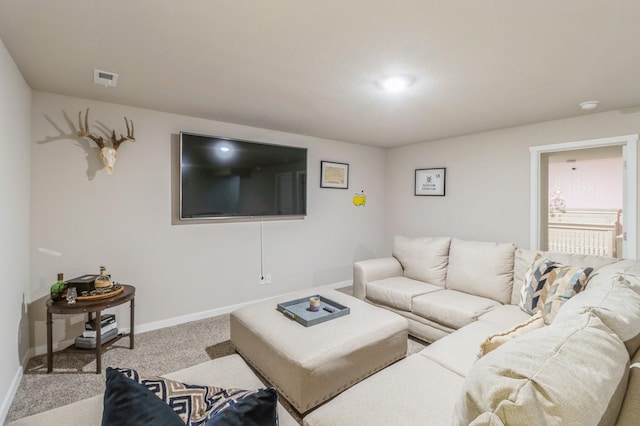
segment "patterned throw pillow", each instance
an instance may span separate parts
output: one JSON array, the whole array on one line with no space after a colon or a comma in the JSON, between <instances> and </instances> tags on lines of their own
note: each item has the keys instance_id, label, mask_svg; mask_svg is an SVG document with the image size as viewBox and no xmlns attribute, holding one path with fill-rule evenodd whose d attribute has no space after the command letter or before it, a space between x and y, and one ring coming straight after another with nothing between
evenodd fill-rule
<instances>
[{"instance_id":1,"label":"patterned throw pillow","mask_svg":"<svg viewBox=\"0 0 640 426\"><path fill-rule=\"evenodd\" d=\"M545 324L551 324L561 306L572 297L583 290L586 286L589 276L594 269L590 267L578 267L558 265L553 270L546 282L545 286L540 295L540 299L538 303L538 309L540 309L544 318Z\"/></svg>"},{"instance_id":2,"label":"patterned throw pillow","mask_svg":"<svg viewBox=\"0 0 640 426\"><path fill-rule=\"evenodd\" d=\"M217 419L233 417L242 424L264 424L277 425L277 393L273 387L255 390L224 389L213 386L192 385L156 376L143 377L134 369L106 369L115 370L132 380L144 386L170 407L177 413L187 426L198 426L230 423L218 422Z\"/></svg>"},{"instance_id":3,"label":"patterned throw pillow","mask_svg":"<svg viewBox=\"0 0 640 426\"><path fill-rule=\"evenodd\" d=\"M539 303L540 296L550 275L559 264L537 253L532 263L525 273L523 283L521 290L521 299L519 305L523 311L531 315L537 312Z\"/></svg>"}]
</instances>

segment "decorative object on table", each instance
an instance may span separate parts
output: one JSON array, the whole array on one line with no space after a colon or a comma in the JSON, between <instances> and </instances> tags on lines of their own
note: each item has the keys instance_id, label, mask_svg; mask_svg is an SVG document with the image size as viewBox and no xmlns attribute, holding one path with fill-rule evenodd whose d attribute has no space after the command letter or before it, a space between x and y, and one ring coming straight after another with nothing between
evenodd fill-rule
<instances>
[{"instance_id":1,"label":"decorative object on table","mask_svg":"<svg viewBox=\"0 0 640 426\"><path fill-rule=\"evenodd\" d=\"M320 299L318 296L314 296L309 299L309 310L314 312L319 310L320 308Z\"/></svg>"},{"instance_id":2,"label":"decorative object on table","mask_svg":"<svg viewBox=\"0 0 640 426\"><path fill-rule=\"evenodd\" d=\"M115 314L102 314L101 317L101 327L104 327L108 325L116 323L116 319ZM90 320L85 322L85 330L91 330L95 331L96 329L96 320L97 319L93 318Z\"/></svg>"},{"instance_id":3,"label":"decorative object on table","mask_svg":"<svg viewBox=\"0 0 640 426\"><path fill-rule=\"evenodd\" d=\"M85 337L82 335L75 338L75 344L76 348L81 349L96 349L97 341L96 336L90 337ZM114 339L118 336L118 330L119 329L115 328L101 334L101 344L104 344Z\"/></svg>"},{"instance_id":4,"label":"decorative object on table","mask_svg":"<svg viewBox=\"0 0 640 426\"><path fill-rule=\"evenodd\" d=\"M122 284L114 284L112 287L104 290L94 290L87 292L82 292L77 298L78 301L88 301L105 299L113 297L118 295L123 292L124 288Z\"/></svg>"},{"instance_id":5,"label":"decorative object on table","mask_svg":"<svg viewBox=\"0 0 640 426\"><path fill-rule=\"evenodd\" d=\"M331 320L349 314L350 308L324 297L320 295L313 295L311 296L277 304L277 310L281 312L286 316L307 327ZM314 312L311 308L311 299L319 298L319 309Z\"/></svg>"},{"instance_id":6,"label":"decorative object on table","mask_svg":"<svg viewBox=\"0 0 640 426\"><path fill-rule=\"evenodd\" d=\"M117 330L117 324L118 323L114 322L101 327L101 336L103 336L107 333L113 330ZM89 338L96 338L97 334L97 330L86 330L82 332L82 337Z\"/></svg>"},{"instance_id":7,"label":"decorative object on table","mask_svg":"<svg viewBox=\"0 0 640 426\"><path fill-rule=\"evenodd\" d=\"M76 300L78 296L77 292L75 287L69 287L67 290L66 297L67 303L71 305L76 303Z\"/></svg>"},{"instance_id":8,"label":"decorative object on table","mask_svg":"<svg viewBox=\"0 0 640 426\"><path fill-rule=\"evenodd\" d=\"M94 284L95 289L98 293L105 292L109 290L113 287L113 283L110 278L106 273L106 269L104 266L100 266L100 275L95 279Z\"/></svg>"},{"instance_id":9,"label":"decorative object on table","mask_svg":"<svg viewBox=\"0 0 640 426\"><path fill-rule=\"evenodd\" d=\"M112 130L111 137L111 147L106 145L102 136L98 136L89 132L88 118L89 108L87 108L85 115L84 126L82 122L82 113L79 111L79 127L78 136L85 137L90 139L95 142L100 149L100 156L107 169L108 174L112 174L117 157L116 153L121 143L128 140L135 141L134 134L134 127L133 122L124 117L127 130L127 137L120 134L120 138L116 138L115 130Z\"/></svg>"},{"instance_id":10,"label":"decorative object on table","mask_svg":"<svg viewBox=\"0 0 640 426\"><path fill-rule=\"evenodd\" d=\"M320 186L323 188L329 188L348 189L349 168L349 164L325 161L321 161L321 175Z\"/></svg>"},{"instance_id":11,"label":"decorative object on table","mask_svg":"<svg viewBox=\"0 0 640 426\"><path fill-rule=\"evenodd\" d=\"M353 197L353 202L354 206L362 206L362 207L366 205L366 195L364 194L364 190L363 190L358 193L356 193Z\"/></svg>"},{"instance_id":12,"label":"decorative object on table","mask_svg":"<svg viewBox=\"0 0 640 426\"><path fill-rule=\"evenodd\" d=\"M94 274L84 274L86 275L79 276L66 281L66 285L75 287L79 295L87 295L91 291L96 290L94 285L96 278L100 275Z\"/></svg>"},{"instance_id":13,"label":"decorative object on table","mask_svg":"<svg viewBox=\"0 0 640 426\"><path fill-rule=\"evenodd\" d=\"M65 293L67 286L63 279L63 273L57 273L57 282L52 285L50 291L50 295L51 299L55 301L62 300L65 298Z\"/></svg>"},{"instance_id":14,"label":"decorative object on table","mask_svg":"<svg viewBox=\"0 0 640 426\"><path fill-rule=\"evenodd\" d=\"M445 182L446 168L431 168L427 169L415 169L415 182L414 195L419 196L445 196Z\"/></svg>"}]
</instances>

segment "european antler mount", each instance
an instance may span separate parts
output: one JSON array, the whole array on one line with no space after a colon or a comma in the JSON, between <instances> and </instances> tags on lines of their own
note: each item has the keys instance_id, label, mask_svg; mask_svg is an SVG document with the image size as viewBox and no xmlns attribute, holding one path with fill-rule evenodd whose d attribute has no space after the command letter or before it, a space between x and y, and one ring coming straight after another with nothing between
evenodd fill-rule
<instances>
[{"instance_id":1,"label":"european antler mount","mask_svg":"<svg viewBox=\"0 0 640 426\"><path fill-rule=\"evenodd\" d=\"M111 137L111 146L107 146L102 136L98 136L90 132L89 131L88 120L89 108L87 108L84 119L84 125L82 118L82 111L79 112L79 127L78 136L88 138L95 142L100 149L100 156L107 169L108 174L112 174L117 157L116 153L121 143L128 140L135 141L134 132L134 125L132 120L128 120L125 115L124 118L127 130L127 136L120 134L120 138L116 138L115 130L112 130Z\"/></svg>"}]
</instances>

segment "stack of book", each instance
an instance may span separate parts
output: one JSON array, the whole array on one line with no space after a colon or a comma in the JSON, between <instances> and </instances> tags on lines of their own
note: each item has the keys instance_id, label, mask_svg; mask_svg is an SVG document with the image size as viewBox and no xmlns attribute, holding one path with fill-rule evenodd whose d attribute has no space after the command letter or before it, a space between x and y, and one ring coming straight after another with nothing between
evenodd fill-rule
<instances>
[{"instance_id":1,"label":"stack of book","mask_svg":"<svg viewBox=\"0 0 640 426\"><path fill-rule=\"evenodd\" d=\"M75 341L76 347L83 349L94 349L96 346L96 339L97 333L96 326L96 319L85 322L85 329L82 335L77 337ZM115 338L118 334L116 319L114 314L105 314L101 316L101 341L103 344Z\"/></svg>"}]
</instances>

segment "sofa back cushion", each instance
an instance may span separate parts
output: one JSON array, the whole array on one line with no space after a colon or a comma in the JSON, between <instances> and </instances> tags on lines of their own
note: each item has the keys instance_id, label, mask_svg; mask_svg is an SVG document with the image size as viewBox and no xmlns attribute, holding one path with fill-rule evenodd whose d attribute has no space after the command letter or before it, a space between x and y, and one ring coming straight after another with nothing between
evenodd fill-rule
<instances>
[{"instance_id":1,"label":"sofa back cushion","mask_svg":"<svg viewBox=\"0 0 640 426\"><path fill-rule=\"evenodd\" d=\"M513 289L510 303L517 305L521 299L521 292L524 280L525 273L533 262L537 254L562 264L567 265L593 268L593 273L604 266L618 262L618 259L608 257L591 255L581 255L577 254L536 251L521 249L517 249L515 253L514 279L513 284Z\"/></svg>"},{"instance_id":2,"label":"sofa back cushion","mask_svg":"<svg viewBox=\"0 0 640 426\"><path fill-rule=\"evenodd\" d=\"M640 294L633 290L629 281L622 272L613 276L608 275L600 277L596 276L589 285L586 290L567 301L558 312L553 323L569 322L586 312L590 312L594 314L624 342L630 355L634 354L640 347Z\"/></svg>"},{"instance_id":3,"label":"sofa back cushion","mask_svg":"<svg viewBox=\"0 0 640 426\"><path fill-rule=\"evenodd\" d=\"M571 323L555 324L533 331L501 346L476 362L466 377L461 396L456 405L453 423L461 425L482 424L481 419L490 420L495 424L541 424L615 424L626 389L629 372L629 358L623 343L594 315L587 312Z\"/></svg>"},{"instance_id":4,"label":"sofa back cushion","mask_svg":"<svg viewBox=\"0 0 640 426\"><path fill-rule=\"evenodd\" d=\"M502 243L467 241L452 238L449 254L449 264L446 277L446 288L488 298L504 304L510 302L512 293L515 245L508 243Z\"/></svg>"},{"instance_id":5,"label":"sofa back cushion","mask_svg":"<svg viewBox=\"0 0 640 426\"><path fill-rule=\"evenodd\" d=\"M451 239L446 237L436 238L427 237L419 238L411 238L400 236L395 236L393 250L393 255L401 264L403 268L403 275L408 278L444 287L446 278L450 243Z\"/></svg>"}]
</instances>

